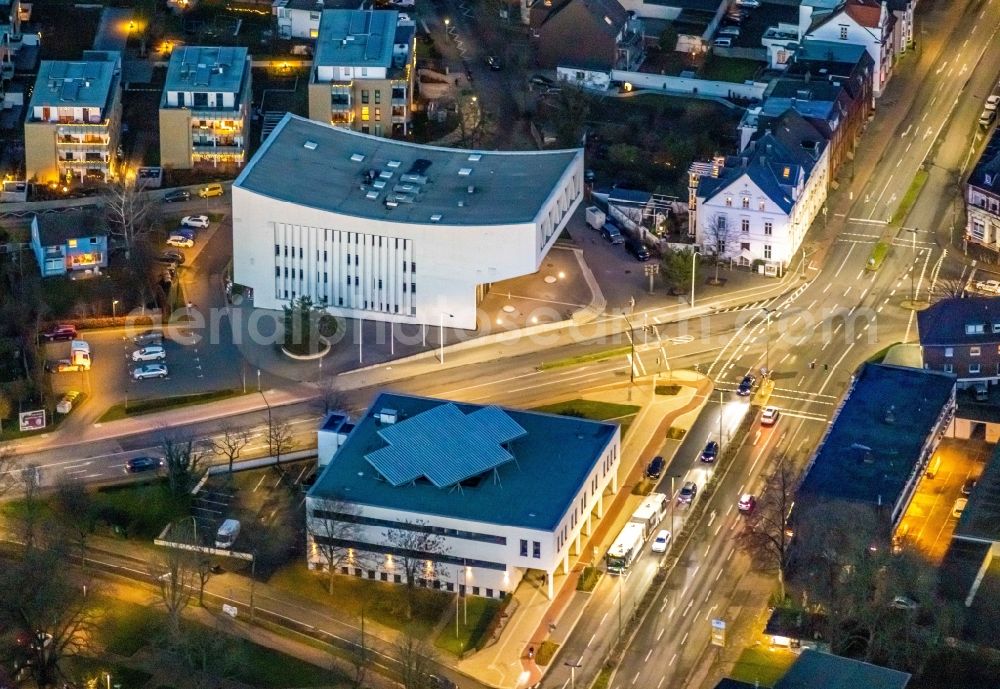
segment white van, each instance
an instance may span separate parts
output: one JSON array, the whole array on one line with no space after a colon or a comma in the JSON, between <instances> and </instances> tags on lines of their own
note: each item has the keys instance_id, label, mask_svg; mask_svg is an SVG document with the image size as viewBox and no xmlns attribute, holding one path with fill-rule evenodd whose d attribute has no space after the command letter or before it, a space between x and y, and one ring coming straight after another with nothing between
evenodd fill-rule
<instances>
[{"instance_id":1,"label":"white van","mask_svg":"<svg viewBox=\"0 0 1000 689\"><path fill-rule=\"evenodd\" d=\"M239 520L233 519L226 519L219 528L216 535L215 546L217 548L228 549L232 547L240 532L241 524Z\"/></svg>"},{"instance_id":2,"label":"white van","mask_svg":"<svg viewBox=\"0 0 1000 689\"><path fill-rule=\"evenodd\" d=\"M713 40L713 47L726 48L730 48L732 45L732 39L728 37L720 37Z\"/></svg>"}]
</instances>

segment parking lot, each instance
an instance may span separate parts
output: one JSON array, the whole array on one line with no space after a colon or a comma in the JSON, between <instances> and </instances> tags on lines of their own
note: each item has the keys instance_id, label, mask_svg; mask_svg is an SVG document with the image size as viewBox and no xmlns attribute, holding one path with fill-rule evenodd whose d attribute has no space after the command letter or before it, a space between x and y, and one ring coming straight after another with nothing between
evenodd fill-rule
<instances>
[{"instance_id":1,"label":"parking lot","mask_svg":"<svg viewBox=\"0 0 1000 689\"><path fill-rule=\"evenodd\" d=\"M981 440L963 440L944 438L931 460L928 471L919 481L913 498L897 529L897 537L905 544L915 546L936 565L942 561L958 521L952 513L957 499L964 497L961 490L966 481L981 475L988 457L993 453L993 447Z\"/></svg>"}]
</instances>

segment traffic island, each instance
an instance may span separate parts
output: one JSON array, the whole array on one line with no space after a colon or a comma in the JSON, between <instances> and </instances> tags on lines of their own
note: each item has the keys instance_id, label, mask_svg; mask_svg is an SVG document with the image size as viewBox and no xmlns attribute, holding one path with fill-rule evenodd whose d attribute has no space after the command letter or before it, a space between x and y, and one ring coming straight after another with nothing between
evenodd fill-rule
<instances>
[{"instance_id":1,"label":"traffic island","mask_svg":"<svg viewBox=\"0 0 1000 689\"><path fill-rule=\"evenodd\" d=\"M900 304L902 308L915 311L921 311L929 308L930 304L928 301L916 299L904 299Z\"/></svg>"}]
</instances>

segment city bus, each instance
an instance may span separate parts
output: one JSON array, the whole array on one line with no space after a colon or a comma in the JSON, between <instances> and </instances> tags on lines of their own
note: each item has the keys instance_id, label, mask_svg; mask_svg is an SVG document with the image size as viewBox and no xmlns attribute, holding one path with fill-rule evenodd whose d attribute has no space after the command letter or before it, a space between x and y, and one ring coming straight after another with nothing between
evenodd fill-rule
<instances>
[{"instance_id":1,"label":"city bus","mask_svg":"<svg viewBox=\"0 0 1000 689\"><path fill-rule=\"evenodd\" d=\"M620 575L626 573L635 559L639 556L646 538L645 526L639 523L629 522L622 530L610 548L606 556L607 573Z\"/></svg>"}]
</instances>

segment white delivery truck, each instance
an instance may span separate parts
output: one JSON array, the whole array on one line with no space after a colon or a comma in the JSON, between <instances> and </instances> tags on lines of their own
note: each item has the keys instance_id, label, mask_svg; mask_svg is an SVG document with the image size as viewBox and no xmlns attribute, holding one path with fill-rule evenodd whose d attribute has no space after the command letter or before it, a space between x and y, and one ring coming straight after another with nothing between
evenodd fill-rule
<instances>
[{"instance_id":1,"label":"white delivery truck","mask_svg":"<svg viewBox=\"0 0 1000 689\"><path fill-rule=\"evenodd\" d=\"M233 519L226 519L217 531L215 543L215 548L228 549L232 547L240 533L241 524L239 520Z\"/></svg>"},{"instance_id":2,"label":"white delivery truck","mask_svg":"<svg viewBox=\"0 0 1000 689\"><path fill-rule=\"evenodd\" d=\"M586 223L592 228L599 231L602 229L606 221L606 214L596 206L592 206L585 209Z\"/></svg>"}]
</instances>

